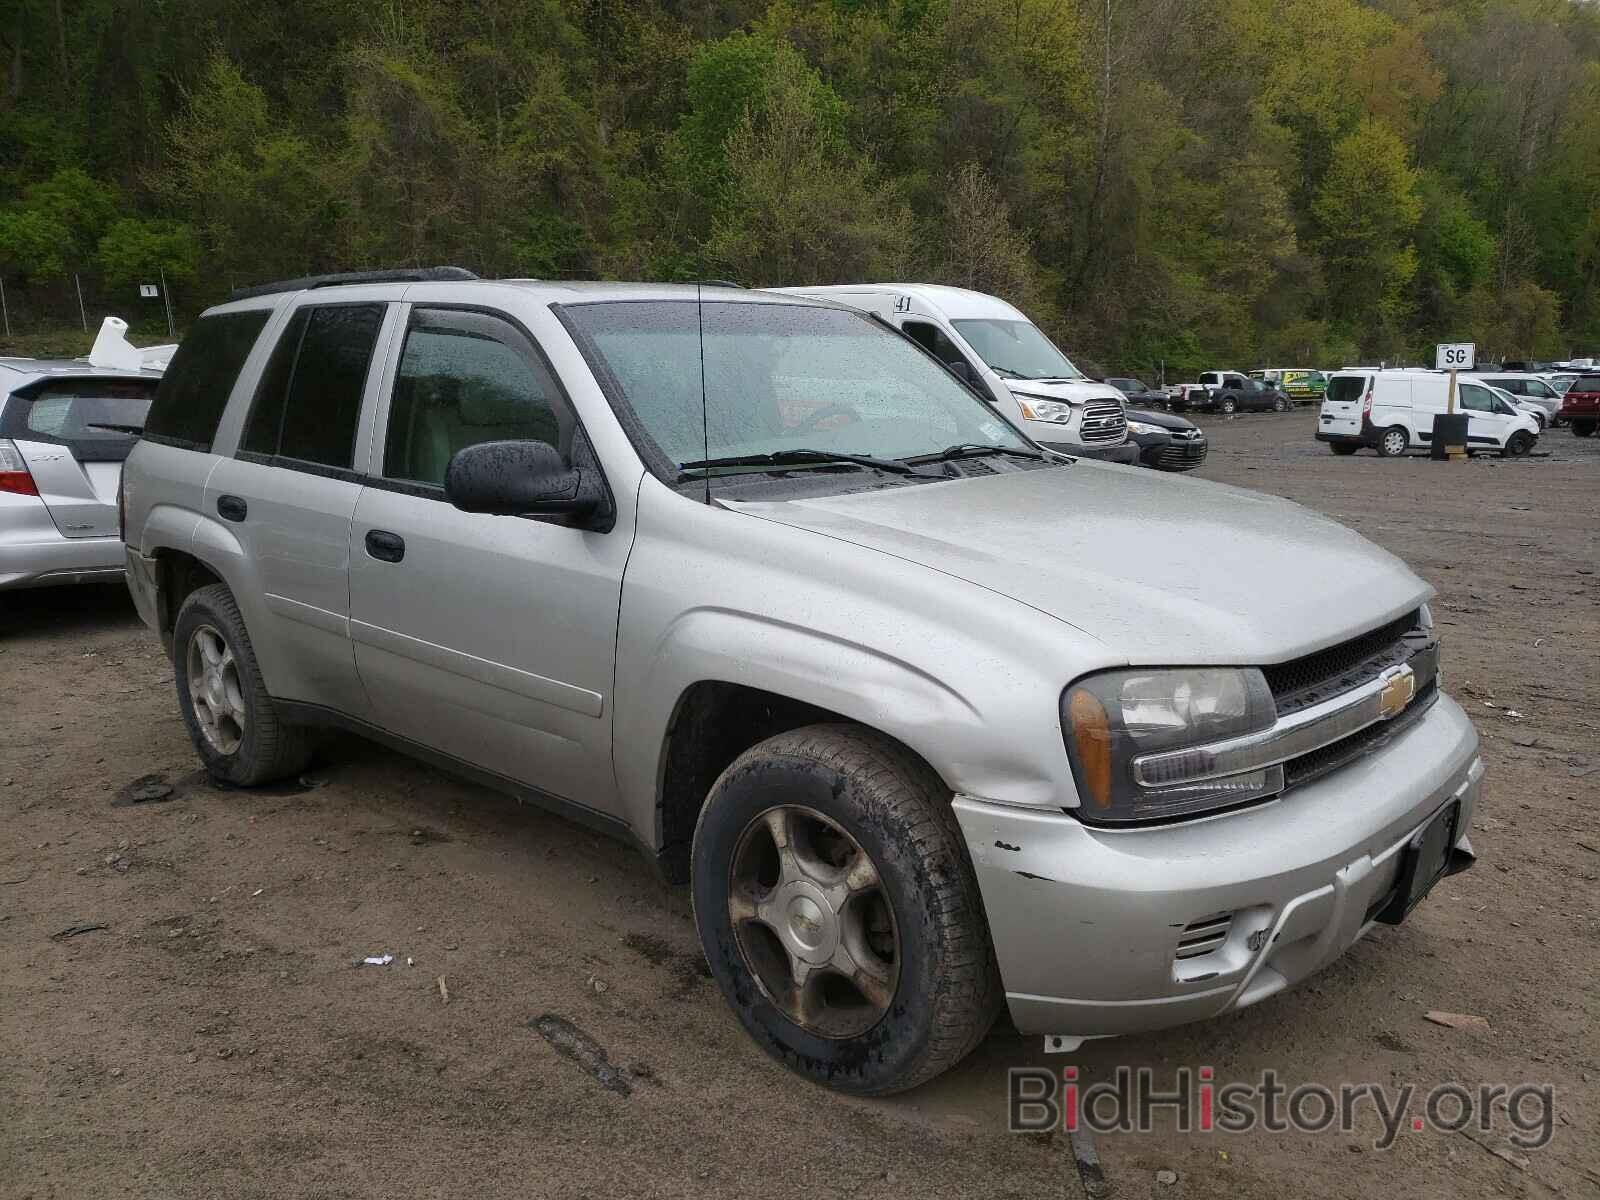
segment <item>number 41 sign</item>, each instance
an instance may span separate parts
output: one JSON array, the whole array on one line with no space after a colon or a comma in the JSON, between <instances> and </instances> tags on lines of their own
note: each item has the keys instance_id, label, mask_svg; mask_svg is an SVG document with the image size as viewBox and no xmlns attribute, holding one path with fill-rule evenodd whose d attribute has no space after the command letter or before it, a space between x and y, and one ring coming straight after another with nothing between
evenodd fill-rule
<instances>
[{"instance_id":1,"label":"number 41 sign","mask_svg":"<svg viewBox=\"0 0 1600 1200\"><path fill-rule=\"evenodd\" d=\"M1475 364L1475 343L1460 343L1458 344L1437 344L1436 349L1436 370L1471 370Z\"/></svg>"}]
</instances>

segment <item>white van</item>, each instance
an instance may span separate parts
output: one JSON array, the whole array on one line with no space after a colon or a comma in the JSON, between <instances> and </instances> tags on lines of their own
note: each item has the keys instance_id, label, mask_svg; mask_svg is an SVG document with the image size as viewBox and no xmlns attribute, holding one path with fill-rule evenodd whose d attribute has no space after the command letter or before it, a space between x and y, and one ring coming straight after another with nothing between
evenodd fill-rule
<instances>
[{"instance_id":1,"label":"white van","mask_svg":"<svg viewBox=\"0 0 1600 1200\"><path fill-rule=\"evenodd\" d=\"M1124 396L1117 388L1090 380L1019 310L997 297L966 289L940 285L888 283L774 288L769 290L835 301L872 314L911 337L992 402L1038 444L1070 454L1129 464L1138 461L1138 446L1129 441Z\"/></svg>"},{"instance_id":2,"label":"white van","mask_svg":"<svg viewBox=\"0 0 1600 1200\"><path fill-rule=\"evenodd\" d=\"M1431 445L1434 417L1447 411L1449 379L1445 373L1428 370L1388 370L1362 368L1337 371L1330 377L1321 408L1316 440L1328 443L1335 454L1351 454L1363 446L1373 447L1384 457ZM1539 427L1534 417L1519 411L1485 386L1468 378L1458 378L1457 408L1468 415L1468 449L1496 449L1508 457L1527 453L1538 439Z\"/></svg>"}]
</instances>

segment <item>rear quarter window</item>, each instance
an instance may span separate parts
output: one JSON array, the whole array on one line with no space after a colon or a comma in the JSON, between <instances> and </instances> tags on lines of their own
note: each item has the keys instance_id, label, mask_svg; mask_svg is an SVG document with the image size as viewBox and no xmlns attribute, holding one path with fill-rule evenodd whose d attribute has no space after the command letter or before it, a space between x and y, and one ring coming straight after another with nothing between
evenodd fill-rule
<instances>
[{"instance_id":1,"label":"rear quarter window","mask_svg":"<svg viewBox=\"0 0 1600 1200\"><path fill-rule=\"evenodd\" d=\"M268 320L271 310L263 309L203 316L180 345L167 369L145 421L144 436L150 440L189 449L208 451L241 368Z\"/></svg>"},{"instance_id":2,"label":"rear quarter window","mask_svg":"<svg viewBox=\"0 0 1600 1200\"><path fill-rule=\"evenodd\" d=\"M1569 389L1569 392L1578 392L1589 393L1600 392L1600 375L1586 375L1576 379Z\"/></svg>"}]
</instances>

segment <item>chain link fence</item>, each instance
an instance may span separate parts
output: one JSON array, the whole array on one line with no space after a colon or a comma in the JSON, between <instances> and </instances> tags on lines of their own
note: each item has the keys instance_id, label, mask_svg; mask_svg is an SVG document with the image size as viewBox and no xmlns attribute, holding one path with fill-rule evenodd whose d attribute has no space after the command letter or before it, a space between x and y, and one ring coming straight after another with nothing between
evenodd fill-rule
<instances>
[{"instance_id":1,"label":"chain link fence","mask_svg":"<svg viewBox=\"0 0 1600 1200\"><path fill-rule=\"evenodd\" d=\"M39 354L38 344L56 341L75 345L77 335L91 338L108 315L128 321L131 341L140 344L178 340L199 312L225 298L233 286L226 280L174 281L155 274L150 279L134 283L109 283L98 272L82 271L58 279L33 281L0 272L0 354L22 350Z\"/></svg>"}]
</instances>

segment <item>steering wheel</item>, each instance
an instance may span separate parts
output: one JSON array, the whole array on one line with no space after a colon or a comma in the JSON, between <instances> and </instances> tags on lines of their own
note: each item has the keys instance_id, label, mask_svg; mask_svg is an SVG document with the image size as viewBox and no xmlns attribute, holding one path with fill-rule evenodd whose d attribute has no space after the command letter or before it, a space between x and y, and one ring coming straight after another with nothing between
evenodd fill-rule
<instances>
[{"instance_id":1,"label":"steering wheel","mask_svg":"<svg viewBox=\"0 0 1600 1200\"><path fill-rule=\"evenodd\" d=\"M856 410L846 405L838 404L829 404L811 413L805 420L803 428L809 431L821 431L823 421L831 417L842 417L847 418L838 424L846 424L858 422L861 418Z\"/></svg>"}]
</instances>

